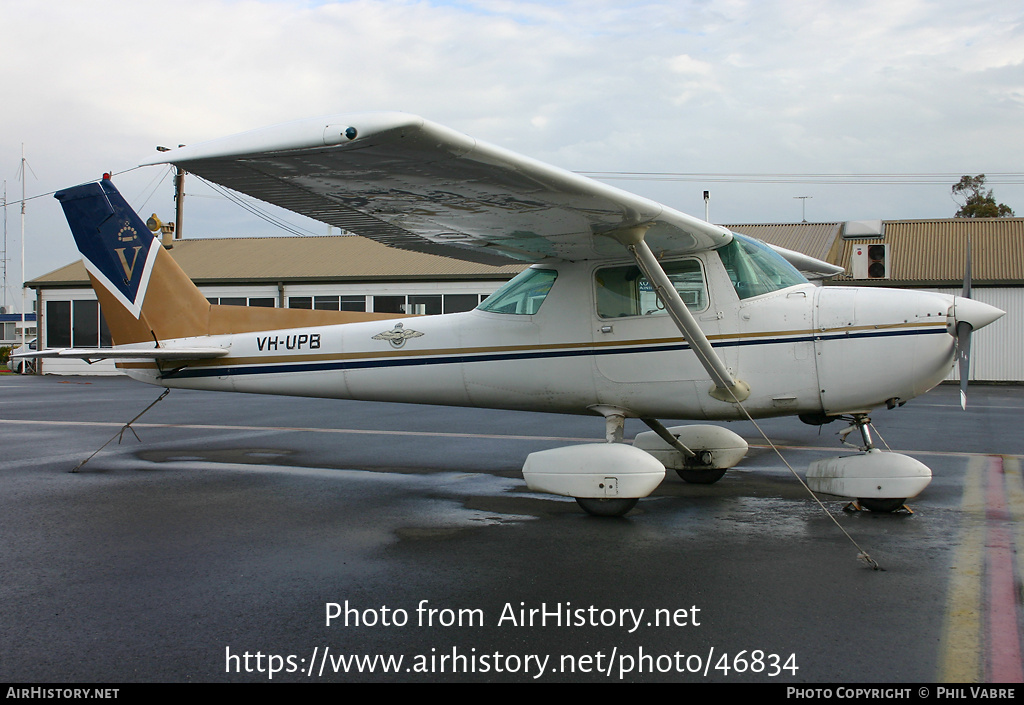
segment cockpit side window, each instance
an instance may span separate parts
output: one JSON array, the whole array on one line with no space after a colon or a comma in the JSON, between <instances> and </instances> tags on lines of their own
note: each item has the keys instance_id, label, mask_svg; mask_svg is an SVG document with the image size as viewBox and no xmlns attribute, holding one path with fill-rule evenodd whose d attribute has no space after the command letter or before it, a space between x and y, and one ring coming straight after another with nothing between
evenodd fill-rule
<instances>
[{"instance_id":1,"label":"cockpit side window","mask_svg":"<svg viewBox=\"0 0 1024 705\"><path fill-rule=\"evenodd\" d=\"M661 314L665 312L664 304L659 300L651 284L635 264L598 269L595 275L598 316L605 318ZM708 306L708 294L703 269L698 259L689 259L663 263L663 268L687 307L692 310L705 310Z\"/></svg>"},{"instance_id":2,"label":"cockpit side window","mask_svg":"<svg viewBox=\"0 0 1024 705\"><path fill-rule=\"evenodd\" d=\"M479 305L478 309L495 313L526 315L537 314L557 276L557 271L550 269L535 269L531 268L522 272L500 288Z\"/></svg>"},{"instance_id":3,"label":"cockpit side window","mask_svg":"<svg viewBox=\"0 0 1024 705\"><path fill-rule=\"evenodd\" d=\"M734 233L734 238L729 244L717 250L738 296L742 300L792 286L808 283L806 278L779 254L760 241Z\"/></svg>"}]
</instances>

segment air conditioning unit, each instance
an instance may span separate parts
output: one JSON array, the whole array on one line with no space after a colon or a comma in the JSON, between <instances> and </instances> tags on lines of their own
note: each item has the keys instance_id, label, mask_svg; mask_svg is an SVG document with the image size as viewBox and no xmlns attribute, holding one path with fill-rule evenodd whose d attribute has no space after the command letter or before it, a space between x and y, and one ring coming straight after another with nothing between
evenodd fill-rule
<instances>
[{"instance_id":1,"label":"air conditioning unit","mask_svg":"<svg viewBox=\"0 0 1024 705\"><path fill-rule=\"evenodd\" d=\"M856 244L852 246L850 270L854 279L890 279L890 258L889 243L877 243L875 244Z\"/></svg>"}]
</instances>

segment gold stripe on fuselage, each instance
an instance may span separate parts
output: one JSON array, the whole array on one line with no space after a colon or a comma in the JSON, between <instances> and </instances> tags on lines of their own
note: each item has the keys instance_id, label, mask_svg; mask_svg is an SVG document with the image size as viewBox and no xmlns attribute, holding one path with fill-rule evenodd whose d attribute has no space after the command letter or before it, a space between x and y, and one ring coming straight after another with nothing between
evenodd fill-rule
<instances>
[{"instance_id":1,"label":"gold stripe on fuselage","mask_svg":"<svg viewBox=\"0 0 1024 705\"><path fill-rule=\"evenodd\" d=\"M259 365L401 358L417 358L508 353L539 353L562 350L602 349L616 347L626 348L678 344L686 341L680 337L665 338L557 343L542 345L523 345L428 349L416 350L411 349L351 352L346 353L336 352L238 357L225 357L213 359L189 361L189 368ZM946 327L945 321L877 325L853 326L821 330L804 329L798 330L724 334L708 336L709 340L717 342L770 340L785 343L787 338L880 330L890 330ZM119 363L119 367L126 369L156 369L155 363L147 362Z\"/></svg>"}]
</instances>

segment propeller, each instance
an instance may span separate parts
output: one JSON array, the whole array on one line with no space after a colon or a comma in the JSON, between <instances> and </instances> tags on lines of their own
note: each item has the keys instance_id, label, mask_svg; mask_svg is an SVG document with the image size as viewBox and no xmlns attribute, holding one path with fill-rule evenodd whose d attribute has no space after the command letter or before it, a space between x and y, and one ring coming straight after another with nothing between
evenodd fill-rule
<instances>
[{"instance_id":1,"label":"propeller","mask_svg":"<svg viewBox=\"0 0 1024 705\"><path fill-rule=\"evenodd\" d=\"M969 379L971 334L974 328L967 320L958 320L956 324L957 352L959 363L960 391L960 401L962 410L966 410L966 395ZM968 239L964 279L961 297L965 299L971 299L971 240L969 236Z\"/></svg>"},{"instance_id":2,"label":"propeller","mask_svg":"<svg viewBox=\"0 0 1024 705\"><path fill-rule=\"evenodd\" d=\"M1005 311L971 298L971 242L969 238L962 296L953 296L952 316L955 326L950 332L955 334L957 342L957 356L959 363L961 408L966 409L966 394L970 370L971 334L1005 315Z\"/></svg>"}]
</instances>

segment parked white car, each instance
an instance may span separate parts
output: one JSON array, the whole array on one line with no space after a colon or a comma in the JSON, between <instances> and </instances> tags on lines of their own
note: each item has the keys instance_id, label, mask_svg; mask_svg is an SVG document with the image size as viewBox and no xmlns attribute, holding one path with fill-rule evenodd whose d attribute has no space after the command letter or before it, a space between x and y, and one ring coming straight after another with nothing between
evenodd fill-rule
<instances>
[{"instance_id":1,"label":"parked white car","mask_svg":"<svg viewBox=\"0 0 1024 705\"><path fill-rule=\"evenodd\" d=\"M34 360L28 359L16 359L14 356L18 354L37 350L37 339L33 339L26 345L22 345L16 348L12 349L10 357L8 361L8 367L11 371L20 373L27 372L33 372L35 367Z\"/></svg>"}]
</instances>

